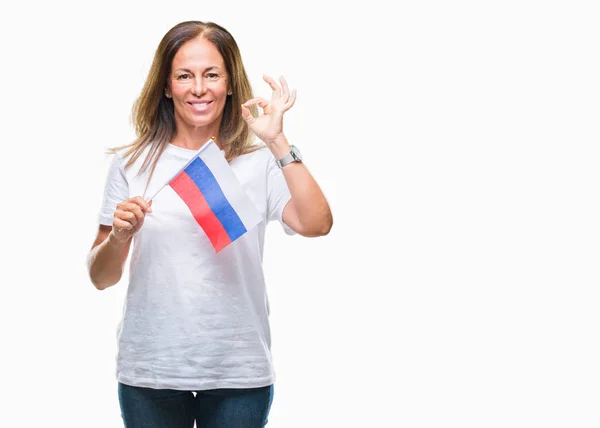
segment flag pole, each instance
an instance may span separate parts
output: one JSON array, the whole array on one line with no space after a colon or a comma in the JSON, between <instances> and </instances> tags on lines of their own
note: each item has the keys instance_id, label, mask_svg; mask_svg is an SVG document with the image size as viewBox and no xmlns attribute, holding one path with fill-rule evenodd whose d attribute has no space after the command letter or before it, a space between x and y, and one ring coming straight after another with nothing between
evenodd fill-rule
<instances>
[{"instance_id":1,"label":"flag pole","mask_svg":"<svg viewBox=\"0 0 600 428\"><path fill-rule=\"evenodd\" d=\"M198 156L201 153L209 147L211 143L215 142L215 137L211 137L190 159L187 163L163 184L150 198L146 199L147 202L149 202L165 187L179 174L193 162Z\"/></svg>"}]
</instances>

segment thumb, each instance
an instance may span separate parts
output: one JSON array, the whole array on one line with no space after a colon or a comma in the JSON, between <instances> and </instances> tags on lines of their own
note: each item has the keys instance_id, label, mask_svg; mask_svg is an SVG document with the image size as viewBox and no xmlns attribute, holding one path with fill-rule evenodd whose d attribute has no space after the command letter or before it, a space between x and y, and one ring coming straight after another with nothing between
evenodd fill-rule
<instances>
[{"instance_id":1,"label":"thumb","mask_svg":"<svg viewBox=\"0 0 600 428\"><path fill-rule=\"evenodd\" d=\"M153 200L150 200L148 203L148 208L144 210L147 213L151 213L152 211L152 204Z\"/></svg>"}]
</instances>

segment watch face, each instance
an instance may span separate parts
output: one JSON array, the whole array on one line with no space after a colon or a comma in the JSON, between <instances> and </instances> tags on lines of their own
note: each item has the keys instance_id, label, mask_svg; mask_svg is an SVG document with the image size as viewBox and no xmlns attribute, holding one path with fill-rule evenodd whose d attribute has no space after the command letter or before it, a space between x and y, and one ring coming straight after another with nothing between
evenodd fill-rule
<instances>
[{"instance_id":1,"label":"watch face","mask_svg":"<svg viewBox=\"0 0 600 428\"><path fill-rule=\"evenodd\" d=\"M302 160L302 156L300 151L299 150L296 146L292 145L291 148L291 152L293 157L296 159L301 161Z\"/></svg>"}]
</instances>

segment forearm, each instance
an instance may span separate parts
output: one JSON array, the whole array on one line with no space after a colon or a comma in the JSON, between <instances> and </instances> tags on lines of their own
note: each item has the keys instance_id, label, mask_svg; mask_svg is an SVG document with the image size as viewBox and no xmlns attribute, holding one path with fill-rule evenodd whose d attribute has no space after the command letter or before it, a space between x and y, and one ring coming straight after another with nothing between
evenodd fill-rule
<instances>
[{"instance_id":1,"label":"forearm","mask_svg":"<svg viewBox=\"0 0 600 428\"><path fill-rule=\"evenodd\" d=\"M119 242L111 232L105 240L94 247L90 252L87 259L88 269L91 281L97 289L102 290L116 284L121 278L131 242L131 239L125 242Z\"/></svg>"},{"instance_id":2,"label":"forearm","mask_svg":"<svg viewBox=\"0 0 600 428\"><path fill-rule=\"evenodd\" d=\"M315 179L310 173L305 164L298 162L293 162L283 167L282 171L291 194L294 212L301 227L303 235L312 236L319 236L327 234L331 228L332 224L332 214L328 203ZM279 159L290 151L290 147L285 137L271 144L271 150L276 159Z\"/></svg>"},{"instance_id":3,"label":"forearm","mask_svg":"<svg viewBox=\"0 0 600 428\"><path fill-rule=\"evenodd\" d=\"M298 220L302 226L303 234L309 236L319 236L326 235L331 229L333 220L329 205L317 183L304 164L295 162L282 168L283 173L289 188Z\"/></svg>"}]
</instances>

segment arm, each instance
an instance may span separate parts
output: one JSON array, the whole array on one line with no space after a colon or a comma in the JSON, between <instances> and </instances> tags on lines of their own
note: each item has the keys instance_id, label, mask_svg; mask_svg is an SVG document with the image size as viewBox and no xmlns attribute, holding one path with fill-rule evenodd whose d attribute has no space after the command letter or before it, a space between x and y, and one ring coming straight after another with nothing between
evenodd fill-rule
<instances>
[{"instance_id":1,"label":"arm","mask_svg":"<svg viewBox=\"0 0 600 428\"><path fill-rule=\"evenodd\" d=\"M91 281L98 290L103 290L119 282L123 272L133 237L142 227L146 213L152 213L151 203L138 196L117 204L112 226L100 225L96 239L87 257L87 265Z\"/></svg>"},{"instance_id":2,"label":"arm","mask_svg":"<svg viewBox=\"0 0 600 428\"><path fill-rule=\"evenodd\" d=\"M320 236L325 235L330 231L333 222L330 208L320 188L303 163L292 163L281 168L291 194L291 199L283 210L283 221L296 232L304 236ZM280 159L290 151L290 146L283 132L283 114L293 106L296 98L296 89L290 92L287 83L283 77L280 78L281 86L268 76L264 75L263 79L269 84L273 92L271 102L259 97L246 101L241 107L242 115L252 130L269 148L276 159ZM263 109L264 113L257 118L252 115L248 108L256 104Z\"/></svg>"},{"instance_id":3,"label":"arm","mask_svg":"<svg viewBox=\"0 0 600 428\"><path fill-rule=\"evenodd\" d=\"M115 284L120 280L129 251L131 240L122 243L115 239L112 233L112 226L100 225L97 236L89 253L87 259L87 265L91 281L98 290L103 290Z\"/></svg>"},{"instance_id":4,"label":"arm","mask_svg":"<svg viewBox=\"0 0 600 428\"><path fill-rule=\"evenodd\" d=\"M283 211L283 222L302 236L311 237L323 236L329 233L333 223L332 215L329 205L317 183L308 170L304 163L298 162L293 162L281 168L292 197ZM277 160L289 153L290 147L285 137L282 137L268 146Z\"/></svg>"}]
</instances>

